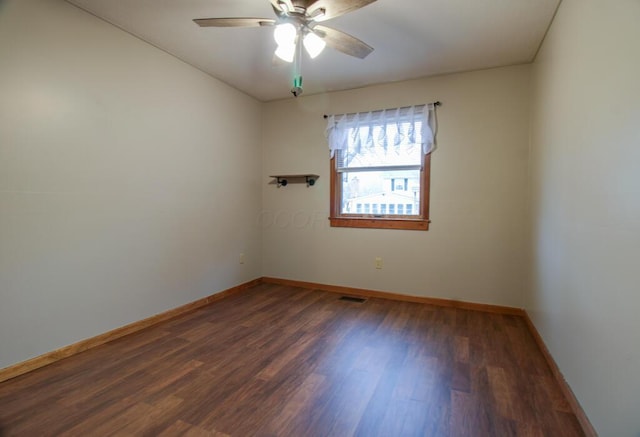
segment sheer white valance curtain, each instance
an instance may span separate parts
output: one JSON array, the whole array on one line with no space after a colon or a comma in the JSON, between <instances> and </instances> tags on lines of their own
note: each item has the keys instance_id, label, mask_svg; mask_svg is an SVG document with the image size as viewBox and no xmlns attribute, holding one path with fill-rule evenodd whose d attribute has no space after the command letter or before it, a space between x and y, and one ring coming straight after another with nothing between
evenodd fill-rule
<instances>
[{"instance_id":1,"label":"sheer white valance curtain","mask_svg":"<svg viewBox=\"0 0 640 437\"><path fill-rule=\"evenodd\" d=\"M331 115L327 117L326 135L332 159L335 155L336 150L354 150L369 149L381 145L385 150L391 146L411 144L421 144L424 155L430 153L435 149L437 129L436 104L430 103L428 104L358 113Z\"/></svg>"}]
</instances>

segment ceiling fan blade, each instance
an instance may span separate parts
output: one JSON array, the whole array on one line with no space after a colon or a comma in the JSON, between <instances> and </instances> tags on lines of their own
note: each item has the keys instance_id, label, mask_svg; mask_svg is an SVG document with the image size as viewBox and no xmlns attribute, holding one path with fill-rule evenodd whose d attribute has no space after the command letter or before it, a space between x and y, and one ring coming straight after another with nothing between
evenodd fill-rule
<instances>
[{"instance_id":1,"label":"ceiling fan blade","mask_svg":"<svg viewBox=\"0 0 640 437\"><path fill-rule=\"evenodd\" d=\"M281 13L281 9L279 0L270 0L271 3L273 8L276 12L277 14L280 10Z\"/></svg>"},{"instance_id":2,"label":"ceiling fan blade","mask_svg":"<svg viewBox=\"0 0 640 437\"><path fill-rule=\"evenodd\" d=\"M271 3L274 9L281 12L289 11L293 11L294 9L294 5L292 1L293 0L270 0ZM283 7L284 4L284 9Z\"/></svg>"},{"instance_id":3,"label":"ceiling fan blade","mask_svg":"<svg viewBox=\"0 0 640 437\"><path fill-rule=\"evenodd\" d=\"M275 24L275 20L266 18L204 18L202 19L194 19L193 21L201 27L251 27L270 26Z\"/></svg>"},{"instance_id":4,"label":"ceiling fan blade","mask_svg":"<svg viewBox=\"0 0 640 437\"><path fill-rule=\"evenodd\" d=\"M317 25L313 27L313 31L327 43L327 45L348 55L363 59L369 55L374 49L362 41L348 34L326 26Z\"/></svg>"},{"instance_id":5,"label":"ceiling fan blade","mask_svg":"<svg viewBox=\"0 0 640 437\"><path fill-rule=\"evenodd\" d=\"M376 1L377 0L317 0L307 7L307 14L313 17L319 9L324 9L324 14L318 16L313 20L317 22L325 21L356 10Z\"/></svg>"},{"instance_id":6,"label":"ceiling fan blade","mask_svg":"<svg viewBox=\"0 0 640 437\"><path fill-rule=\"evenodd\" d=\"M281 18L285 17L285 13L278 7L276 7L273 3L275 2L272 2L272 7L274 12L278 18Z\"/></svg>"}]
</instances>

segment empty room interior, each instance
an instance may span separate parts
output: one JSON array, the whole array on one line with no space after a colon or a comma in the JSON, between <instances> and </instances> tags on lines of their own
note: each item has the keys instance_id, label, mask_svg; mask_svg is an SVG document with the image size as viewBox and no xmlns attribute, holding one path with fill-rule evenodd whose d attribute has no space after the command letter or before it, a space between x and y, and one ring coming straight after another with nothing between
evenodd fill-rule
<instances>
[{"instance_id":1,"label":"empty room interior","mask_svg":"<svg viewBox=\"0 0 640 437\"><path fill-rule=\"evenodd\" d=\"M0 0L0 436L70 435L309 436L640 436L640 2L636 0L401 0L222 0L117 0Z\"/></svg>"}]
</instances>

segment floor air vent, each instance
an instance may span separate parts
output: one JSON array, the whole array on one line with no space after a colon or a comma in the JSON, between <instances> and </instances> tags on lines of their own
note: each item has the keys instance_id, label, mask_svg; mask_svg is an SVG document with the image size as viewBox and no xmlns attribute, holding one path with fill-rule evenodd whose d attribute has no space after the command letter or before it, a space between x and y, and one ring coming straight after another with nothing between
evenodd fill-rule
<instances>
[{"instance_id":1,"label":"floor air vent","mask_svg":"<svg viewBox=\"0 0 640 437\"><path fill-rule=\"evenodd\" d=\"M367 302L365 298L349 296L342 296L338 299L340 300L352 302L361 303Z\"/></svg>"}]
</instances>

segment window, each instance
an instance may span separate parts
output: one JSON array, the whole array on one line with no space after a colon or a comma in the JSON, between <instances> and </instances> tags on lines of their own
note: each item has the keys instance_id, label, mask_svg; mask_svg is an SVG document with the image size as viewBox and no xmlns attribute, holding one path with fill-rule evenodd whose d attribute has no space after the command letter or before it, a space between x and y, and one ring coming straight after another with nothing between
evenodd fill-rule
<instances>
[{"instance_id":1,"label":"window","mask_svg":"<svg viewBox=\"0 0 640 437\"><path fill-rule=\"evenodd\" d=\"M429 192L430 154L433 148L435 127L434 105L423 105L412 107L363 113L330 116L327 133L332 154L331 163L331 226L427 230L429 222ZM365 203L364 211L358 209L354 214L347 205Z\"/></svg>"}]
</instances>

